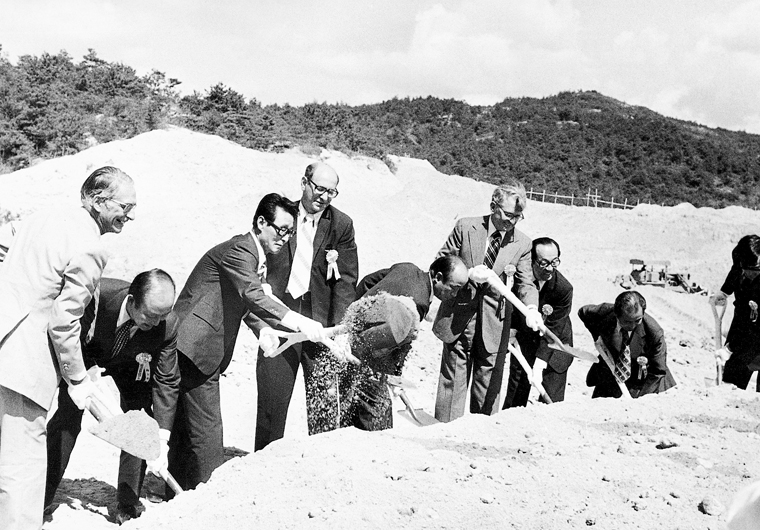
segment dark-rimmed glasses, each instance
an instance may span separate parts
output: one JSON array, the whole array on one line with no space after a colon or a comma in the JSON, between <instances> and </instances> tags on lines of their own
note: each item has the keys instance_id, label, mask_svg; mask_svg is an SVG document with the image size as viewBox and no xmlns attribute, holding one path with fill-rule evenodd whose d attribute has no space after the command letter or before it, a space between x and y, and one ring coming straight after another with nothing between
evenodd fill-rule
<instances>
[{"instance_id":1,"label":"dark-rimmed glasses","mask_svg":"<svg viewBox=\"0 0 760 530\"><path fill-rule=\"evenodd\" d=\"M286 227L281 227L265 219L264 219L267 224L274 229L277 234L280 238L290 237L295 234L295 229Z\"/></svg>"},{"instance_id":2,"label":"dark-rimmed glasses","mask_svg":"<svg viewBox=\"0 0 760 530\"><path fill-rule=\"evenodd\" d=\"M493 201L493 206L501 211L503 216L511 223L514 224L524 219L524 215L521 213L513 213L507 212L500 206Z\"/></svg>"},{"instance_id":3,"label":"dark-rimmed glasses","mask_svg":"<svg viewBox=\"0 0 760 530\"><path fill-rule=\"evenodd\" d=\"M561 262L559 258L554 259L550 261L545 259L539 259L534 262L541 268L545 269L552 265L553 268L557 268L560 266Z\"/></svg>"},{"instance_id":4,"label":"dark-rimmed glasses","mask_svg":"<svg viewBox=\"0 0 760 530\"><path fill-rule=\"evenodd\" d=\"M121 207L124 212L125 215L129 214L133 209L137 206L136 203L123 203L119 201L118 201L111 197L104 198L105 201L109 201L109 200L115 203Z\"/></svg>"},{"instance_id":5,"label":"dark-rimmed glasses","mask_svg":"<svg viewBox=\"0 0 760 530\"><path fill-rule=\"evenodd\" d=\"M313 186L315 193L320 195L327 194L329 198L334 198L340 193L336 188L327 188L316 184L309 178L306 180Z\"/></svg>"}]
</instances>

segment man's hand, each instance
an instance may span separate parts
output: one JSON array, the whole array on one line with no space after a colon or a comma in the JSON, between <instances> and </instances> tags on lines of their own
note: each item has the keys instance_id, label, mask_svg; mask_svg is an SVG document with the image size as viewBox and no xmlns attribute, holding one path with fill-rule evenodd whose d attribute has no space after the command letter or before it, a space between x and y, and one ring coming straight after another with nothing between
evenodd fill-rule
<instances>
[{"instance_id":1,"label":"man's hand","mask_svg":"<svg viewBox=\"0 0 760 530\"><path fill-rule=\"evenodd\" d=\"M269 327L264 327L259 333L259 346L263 352L264 356L268 356L276 350L280 345L280 339L273 328Z\"/></svg>"},{"instance_id":2,"label":"man's hand","mask_svg":"<svg viewBox=\"0 0 760 530\"><path fill-rule=\"evenodd\" d=\"M85 409L91 397L100 395L100 390L90 377L88 373L83 378L76 381L72 380L68 386L68 392L71 399L77 407L81 410Z\"/></svg>"},{"instance_id":3,"label":"man's hand","mask_svg":"<svg viewBox=\"0 0 760 530\"><path fill-rule=\"evenodd\" d=\"M715 355L716 365L720 366L724 366L726 362L730 357L732 353L727 346L723 346L725 347L719 349L715 351Z\"/></svg>"},{"instance_id":4,"label":"man's hand","mask_svg":"<svg viewBox=\"0 0 760 530\"><path fill-rule=\"evenodd\" d=\"M534 331L538 331L544 328L543 320L542 316L534 305L527 306L528 311L525 317L526 325Z\"/></svg>"},{"instance_id":5,"label":"man's hand","mask_svg":"<svg viewBox=\"0 0 760 530\"><path fill-rule=\"evenodd\" d=\"M170 435L170 431L163 429L159 429L160 447L160 455L154 460L147 461L147 471L155 475L161 477L162 471L165 472L168 468L168 444Z\"/></svg>"},{"instance_id":6,"label":"man's hand","mask_svg":"<svg viewBox=\"0 0 760 530\"><path fill-rule=\"evenodd\" d=\"M321 342L328 336L326 336L324 327L320 323L306 317L302 317L298 325L299 327L299 331L304 333L309 341L316 342Z\"/></svg>"},{"instance_id":7,"label":"man's hand","mask_svg":"<svg viewBox=\"0 0 760 530\"><path fill-rule=\"evenodd\" d=\"M498 279L498 277L494 271L486 266L482 264L473 267L469 269L468 274L470 280L478 284L486 282L494 278Z\"/></svg>"},{"instance_id":8,"label":"man's hand","mask_svg":"<svg viewBox=\"0 0 760 530\"><path fill-rule=\"evenodd\" d=\"M709 303L715 306L725 306L727 303L728 295L720 290L709 297Z\"/></svg>"}]
</instances>

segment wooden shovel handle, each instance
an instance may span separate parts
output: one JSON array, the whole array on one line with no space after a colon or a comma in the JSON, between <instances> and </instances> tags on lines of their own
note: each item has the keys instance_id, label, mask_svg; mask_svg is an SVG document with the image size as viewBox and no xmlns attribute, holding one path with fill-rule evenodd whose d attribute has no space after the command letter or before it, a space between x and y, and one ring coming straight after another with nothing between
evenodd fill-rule
<instances>
[{"instance_id":1,"label":"wooden shovel handle","mask_svg":"<svg viewBox=\"0 0 760 530\"><path fill-rule=\"evenodd\" d=\"M168 470L163 469L159 471L159 475L174 492L176 494L180 494L184 491Z\"/></svg>"},{"instance_id":2,"label":"wooden shovel handle","mask_svg":"<svg viewBox=\"0 0 760 530\"><path fill-rule=\"evenodd\" d=\"M552 404L553 402L540 382L535 381L532 374L532 369L520 350L511 344L509 344L508 348L510 352L518 361L525 372L529 382L536 389L547 404Z\"/></svg>"}]
</instances>

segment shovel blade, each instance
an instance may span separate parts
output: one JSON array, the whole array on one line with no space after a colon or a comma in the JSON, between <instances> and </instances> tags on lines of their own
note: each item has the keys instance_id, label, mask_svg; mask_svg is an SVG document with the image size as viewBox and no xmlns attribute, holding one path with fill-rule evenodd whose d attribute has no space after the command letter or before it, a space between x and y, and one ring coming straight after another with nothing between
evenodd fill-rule
<instances>
[{"instance_id":1,"label":"shovel blade","mask_svg":"<svg viewBox=\"0 0 760 530\"><path fill-rule=\"evenodd\" d=\"M147 460L155 460L160 454L159 428L156 421L143 411L132 411L104 419L89 430L95 436L140 459Z\"/></svg>"},{"instance_id":2,"label":"shovel blade","mask_svg":"<svg viewBox=\"0 0 760 530\"><path fill-rule=\"evenodd\" d=\"M414 409L414 414L410 413L410 411L406 409L398 411L398 414L418 426L424 427L440 423L437 419L426 412L422 409Z\"/></svg>"}]
</instances>

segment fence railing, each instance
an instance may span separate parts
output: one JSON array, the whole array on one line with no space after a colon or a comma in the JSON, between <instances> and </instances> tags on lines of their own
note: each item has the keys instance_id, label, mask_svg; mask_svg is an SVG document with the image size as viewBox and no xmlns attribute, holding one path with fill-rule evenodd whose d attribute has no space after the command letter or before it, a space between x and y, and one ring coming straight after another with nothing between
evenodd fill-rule
<instances>
[{"instance_id":1,"label":"fence railing","mask_svg":"<svg viewBox=\"0 0 760 530\"><path fill-rule=\"evenodd\" d=\"M609 201L601 199L601 196L596 189L593 194L589 188L588 194L575 196L574 194L569 196L557 193L547 192L546 190L538 191L534 191L532 187L527 193L528 199L544 202L552 202L556 203L569 204L573 206L604 207L629 209L634 207L640 203L637 199L636 204L628 202L627 198L622 202L616 202L614 196Z\"/></svg>"}]
</instances>

